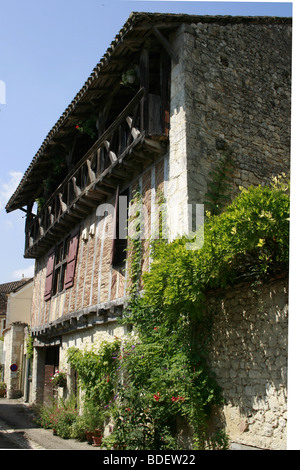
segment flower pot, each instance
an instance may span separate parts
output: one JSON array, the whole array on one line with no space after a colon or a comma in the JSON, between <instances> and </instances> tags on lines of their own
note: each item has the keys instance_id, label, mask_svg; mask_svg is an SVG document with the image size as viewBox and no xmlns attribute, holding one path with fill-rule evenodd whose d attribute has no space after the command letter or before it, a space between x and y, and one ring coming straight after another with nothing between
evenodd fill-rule
<instances>
[{"instance_id":1,"label":"flower pot","mask_svg":"<svg viewBox=\"0 0 300 470\"><path fill-rule=\"evenodd\" d=\"M97 447L99 447L101 445L102 441L102 436L97 436L93 435L93 442L92 446Z\"/></svg>"},{"instance_id":2,"label":"flower pot","mask_svg":"<svg viewBox=\"0 0 300 470\"><path fill-rule=\"evenodd\" d=\"M0 397L3 398L6 396L6 390L4 389L0 389Z\"/></svg>"},{"instance_id":3,"label":"flower pot","mask_svg":"<svg viewBox=\"0 0 300 470\"><path fill-rule=\"evenodd\" d=\"M87 442L90 444L92 444L93 440L93 434L95 434L91 431L85 431Z\"/></svg>"}]
</instances>

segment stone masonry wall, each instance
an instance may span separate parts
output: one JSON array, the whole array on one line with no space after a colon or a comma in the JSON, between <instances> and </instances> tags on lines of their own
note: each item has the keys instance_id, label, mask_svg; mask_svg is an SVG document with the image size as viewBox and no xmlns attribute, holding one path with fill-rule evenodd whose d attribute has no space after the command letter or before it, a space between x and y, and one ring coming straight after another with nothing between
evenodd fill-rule
<instances>
[{"instance_id":1,"label":"stone masonry wall","mask_svg":"<svg viewBox=\"0 0 300 470\"><path fill-rule=\"evenodd\" d=\"M220 415L232 442L262 449L282 450L286 448L287 408L288 298L288 279L279 279L272 282L256 286L246 285L229 289L219 293L211 293L208 298L208 310L213 319L211 345L209 351L210 365L216 376L218 384L222 387L226 404Z\"/></svg>"},{"instance_id":2,"label":"stone masonry wall","mask_svg":"<svg viewBox=\"0 0 300 470\"><path fill-rule=\"evenodd\" d=\"M261 21L256 24L240 21L229 23L217 21L181 26L173 40L173 46L179 57L179 62L172 67L170 150L170 185L169 200L171 204L178 203L180 208L188 203L192 204L204 202L211 170L215 167L216 162L228 152L232 152L234 172L231 178L231 196L237 195L240 186L246 187L269 182L272 176L284 172L288 175L290 164L290 123L291 105L290 101L291 75L291 47L292 35L291 24ZM188 229L188 224L183 213L181 225ZM175 227L171 235L175 236L179 230Z\"/></svg>"}]
</instances>

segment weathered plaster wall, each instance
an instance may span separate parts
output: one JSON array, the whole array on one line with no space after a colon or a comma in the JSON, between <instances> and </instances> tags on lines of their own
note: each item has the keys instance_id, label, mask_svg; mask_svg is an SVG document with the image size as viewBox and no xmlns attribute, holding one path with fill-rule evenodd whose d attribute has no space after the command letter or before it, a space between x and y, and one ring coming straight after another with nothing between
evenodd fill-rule
<instances>
[{"instance_id":1,"label":"weathered plaster wall","mask_svg":"<svg viewBox=\"0 0 300 470\"><path fill-rule=\"evenodd\" d=\"M211 344L210 349L210 364L216 375L217 381L222 388L226 404L222 413L222 419L232 442L261 448L278 450L286 448L287 408L287 369L288 339L288 282L286 278L261 285L254 286L246 285L211 294L208 299L208 309L213 319Z\"/></svg>"},{"instance_id":2,"label":"weathered plaster wall","mask_svg":"<svg viewBox=\"0 0 300 470\"><path fill-rule=\"evenodd\" d=\"M33 282L31 282L15 292L11 292L8 296L7 305L7 310L6 325L8 326L15 322L21 321L28 324L30 323L30 316L32 297L33 286Z\"/></svg>"},{"instance_id":3,"label":"weathered plaster wall","mask_svg":"<svg viewBox=\"0 0 300 470\"><path fill-rule=\"evenodd\" d=\"M25 357L24 354L24 344L26 323L16 322L11 324L4 332L4 350L5 354L4 375L4 381L7 385L7 398L19 398L22 393L23 369ZM10 366L15 363L18 367L17 371L11 371Z\"/></svg>"}]
</instances>

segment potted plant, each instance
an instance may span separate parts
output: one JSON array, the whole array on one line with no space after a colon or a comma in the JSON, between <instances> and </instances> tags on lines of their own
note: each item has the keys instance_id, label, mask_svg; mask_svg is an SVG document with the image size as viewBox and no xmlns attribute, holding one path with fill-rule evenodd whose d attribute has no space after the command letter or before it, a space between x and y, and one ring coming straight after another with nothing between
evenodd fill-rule
<instances>
[{"instance_id":1,"label":"potted plant","mask_svg":"<svg viewBox=\"0 0 300 470\"><path fill-rule=\"evenodd\" d=\"M67 382L66 372L59 372L58 370L52 375L51 380L51 382L53 386L54 387L58 386L61 387L65 387Z\"/></svg>"},{"instance_id":2,"label":"potted plant","mask_svg":"<svg viewBox=\"0 0 300 470\"><path fill-rule=\"evenodd\" d=\"M89 403L85 403L84 408L83 417L85 422L86 428L86 438L89 443L95 442L93 445L100 445L102 438L103 419L103 415L101 411L97 407L97 406L92 403L88 402Z\"/></svg>"},{"instance_id":3,"label":"potted plant","mask_svg":"<svg viewBox=\"0 0 300 470\"><path fill-rule=\"evenodd\" d=\"M96 436L94 435L92 436L93 442L92 446L96 447L100 447L102 442L102 435L100 436Z\"/></svg>"},{"instance_id":4,"label":"potted plant","mask_svg":"<svg viewBox=\"0 0 300 470\"><path fill-rule=\"evenodd\" d=\"M0 397L2 397L2 398L6 396L6 392L7 386L5 382L0 382Z\"/></svg>"},{"instance_id":5,"label":"potted plant","mask_svg":"<svg viewBox=\"0 0 300 470\"><path fill-rule=\"evenodd\" d=\"M135 85L137 82L138 78L138 74L136 69L133 65L133 67L127 70L122 74L122 78L121 83L123 86L127 86L131 87Z\"/></svg>"}]
</instances>

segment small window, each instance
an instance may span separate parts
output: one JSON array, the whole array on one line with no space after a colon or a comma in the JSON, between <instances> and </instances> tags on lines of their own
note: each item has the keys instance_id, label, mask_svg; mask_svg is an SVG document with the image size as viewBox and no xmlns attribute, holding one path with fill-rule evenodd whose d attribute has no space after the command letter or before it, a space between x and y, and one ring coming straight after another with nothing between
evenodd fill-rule
<instances>
[{"instance_id":1,"label":"small window","mask_svg":"<svg viewBox=\"0 0 300 470\"><path fill-rule=\"evenodd\" d=\"M119 203L119 196L118 192L117 195L115 211L115 237L113 241L112 254L112 264L114 268L124 269L125 267L126 256L127 242L127 236L128 214L128 205L129 191L128 189L119 194L122 198L123 196L122 204ZM125 205L123 201L127 201Z\"/></svg>"},{"instance_id":2,"label":"small window","mask_svg":"<svg viewBox=\"0 0 300 470\"><path fill-rule=\"evenodd\" d=\"M54 274L53 295L60 292L64 289L65 277L66 269L68 258L69 245L70 241L70 236L57 247L55 259Z\"/></svg>"},{"instance_id":3,"label":"small window","mask_svg":"<svg viewBox=\"0 0 300 470\"><path fill-rule=\"evenodd\" d=\"M52 247L48 254L44 300L49 300L53 295L58 293L73 286L74 280L78 246L79 232L79 228L77 226L65 240L55 247Z\"/></svg>"}]
</instances>

